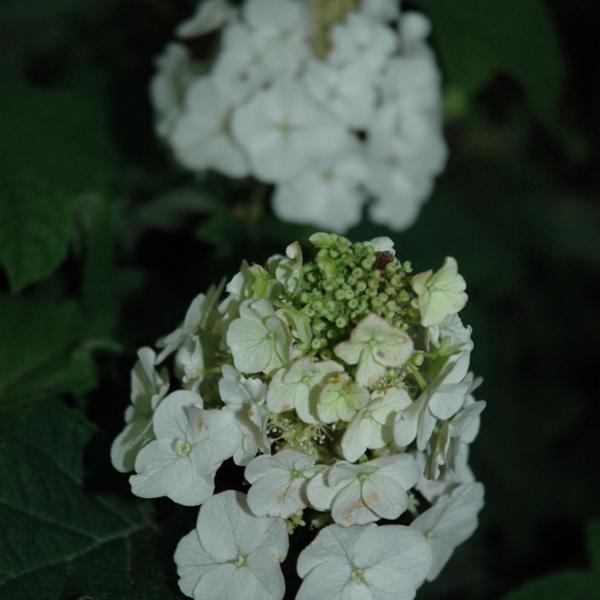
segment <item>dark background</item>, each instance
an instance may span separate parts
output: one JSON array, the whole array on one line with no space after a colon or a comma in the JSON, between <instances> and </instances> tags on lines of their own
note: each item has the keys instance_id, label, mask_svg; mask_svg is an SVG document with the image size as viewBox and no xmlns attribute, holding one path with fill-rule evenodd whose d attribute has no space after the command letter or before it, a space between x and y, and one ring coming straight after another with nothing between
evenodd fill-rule
<instances>
[{"instance_id":1,"label":"dark background","mask_svg":"<svg viewBox=\"0 0 600 600\"><path fill-rule=\"evenodd\" d=\"M432 14L435 44L445 77L449 163L416 225L405 233L390 233L364 222L348 234L355 240L390 234L402 258L411 259L417 270L438 266L446 254L457 257L471 297L462 319L474 327L473 368L486 379L477 396L489 402L470 458L476 474L486 487L486 504L477 534L460 548L437 581L421 589L419 599L496 599L534 577L590 567L585 528L600 515L598 430L600 421L597 348L600 338L600 74L598 40L600 5L593 0L555 0L543 3L460 0L456 13L447 10L450 0L425 0L411 5ZM0 131L4 131L0 217L0 237L28 216L14 217L15 206L32 206L44 221L64 221L64 248L43 275L20 285L1 272L0 354L29 357L32 345L42 349L30 372L11 376L10 365L0 368L0 421L16 410L58 410L61 403L77 409L98 426L83 454L86 492L110 492L128 498L126 478L112 473L106 452L110 438L120 431L135 350L174 328L194 295L222 277L233 274L242 257L259 262L295 239L303 239L313 230L277 222L267 206L250 208L246 187L214 177L198 180L177 168L154 136L147 88L154 60L193 5L185 0L92 1L5 1L0 4L2 88ZM193 513L178 514L168 502L158 502L156 518L166 556L160 568L173 572L168 551L193 520ZM476 40L499 40L491 56L511 55L496 64L474 47L458 52L471 33ZM78 314L65 326L53 310L71 299ZM40 318L36 336L21 340L18 325ZM584 597L566 587L556 598L596 597L589 587ZM44 355L55 328L65 341ZM12 174L27 164L33 172L14 183ZM84 589L104 598L91 578ZM36 173L50 173L38 188ZM534 591L519 598L547 598Z\"/></svg>"}]
</instances>

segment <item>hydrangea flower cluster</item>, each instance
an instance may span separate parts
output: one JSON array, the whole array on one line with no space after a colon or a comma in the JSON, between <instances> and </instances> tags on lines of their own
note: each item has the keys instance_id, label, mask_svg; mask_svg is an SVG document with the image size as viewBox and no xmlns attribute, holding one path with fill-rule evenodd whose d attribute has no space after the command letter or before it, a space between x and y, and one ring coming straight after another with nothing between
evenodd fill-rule
<instances>
[{"instance_id":1,"label":"hydrangea flower cluster","mask_svg":"<svg viewBox=\"0 0 600 600\"><path fill-rule=\"evenodd\" d=\"M151 86L158 135L171 147L178 162L195 172L211 169L232 178L252 177L273 187L273 208L280 218L343 232L359 222L366 202L372 221L400 230L411 226L446 160L446 149L441 130L441 88L439 71L426 39L431 28L424 15L399 11L399 0L246 0L238 10L224 0L202 1L196 14L177 28L178 42L171 43L157 62L157 72ZM213 49L207 61L198 50Z\"/></svg>"},{"instance_id":2,"label":"hydrangea flower cluster","mask_svg":"<svg viewBox=\"0 0 600 600\"><path fill-rule=\"evenodd\" d=\"M132 374L131 404L125 413L126 427L112 445L112 462L118 470L129 473L132 493L144 498L167 497L178 504L200 507L196 528L181 540L175 554L181 591L197 600L282 600L286 587L280 564L288 554L289 538L299 529L320 530L297 558L297 571L302 580L297 600L355 598L413 598L420 584L437 576L457 546L473 533L483 501L483 486L475 481L468 464L468 449L478 433L480 413L486 405L472 396L479 382L469 370L471 331L457 315L466 303L465 283L453 258L446 258L440 270L413 274L410 262L400 262L388 237L355 244L337 234L321 233L311 236L314 258L305 262L299 243L289 245L284 255L272 256L264 266L245 263L227 285L215 287L193 300L181 326L158 342L157 349L142 348ZM215 493L215 475L225 461L240 476L235 489Z\"/></svg>"}]
</instances>

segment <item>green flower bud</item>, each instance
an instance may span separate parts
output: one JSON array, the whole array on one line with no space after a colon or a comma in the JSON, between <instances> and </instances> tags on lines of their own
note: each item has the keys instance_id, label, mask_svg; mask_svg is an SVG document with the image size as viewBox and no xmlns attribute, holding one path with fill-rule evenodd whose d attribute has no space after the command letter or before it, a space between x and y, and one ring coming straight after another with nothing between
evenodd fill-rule
<instances>
[{"instance_id":1,"label":"green flower bud","mask_svg":"<svg viewBox=\"0 0 600 600\"><path fill-rule=\"evenodd\" d=\"M309 240L315 247L320 248L329 248L335 244L335 235L322 232L314 234L310 236Z\"/></svg>"},{"instance_id":2,"label":"green flower bud","mask_svg":"<svg viewBox=\"0 0 600 600\"><path fill-rule=\"evenodd\" d=\"M341 329L346 327L348 323L348 321L346 317L345 316L341 316L336 319L335 323L337 327Z\"/></svg>"},{"instance_id":3,"label":"green flower bud","mask_svg":"<svg viewBox=\"0 0 600 600\"><path fill-rule=\"evenodd\" d=\"M386 264L384 269L386 274L390 276L394 274L398 269L398 264L395 260Z\"/></svg>"},{"instance_id":4,"label":"green flower bud","mask_svg":"<svg viewBox=\"0 0 600 600\"><path fill-rule=\"evenodd\" d=\"M402 275L396 274L391 277L390 281L391 285L395 288L400 288L403 284L403 279L404 279Z\"/></svg>"}]
</instances>

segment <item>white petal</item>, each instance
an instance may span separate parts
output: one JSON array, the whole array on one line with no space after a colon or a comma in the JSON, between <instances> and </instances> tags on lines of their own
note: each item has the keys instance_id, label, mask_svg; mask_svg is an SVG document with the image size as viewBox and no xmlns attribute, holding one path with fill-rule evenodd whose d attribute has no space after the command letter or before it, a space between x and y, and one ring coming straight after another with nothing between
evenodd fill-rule
<instances>
[{"instance_id":1,"label":"white petal","mask_svg":"<svg viewBox=\"0 0 600 600\"><path fill-rule=\"evenodd\" d=\"M373 473L368 479L363 482L361 492L364 503L377 515L381 518L392 520L396 519L406 510L408 501L406 490L394 479L378 473Z\"/></svg>"},{"instance_id":2,"label":"white petal","mask_svg":"<svg viewBox=\"0 0 600 600\"><path fill-rule=\"evenodd\" d=\"M297 564L297 571L300 577L304 577L317 566L323 563L334 562L333 568L350 561L350 553L355 543L367 528L363 527L357 527L345 528L335 525L331 525L321 530L310 544L300 553Z\"/></svg>"},{"instance_id":3,"label":"white petal","mask_svg":"<svg viewBox=\"0 0 600 600\"><path fill-rule=\"evenodd\" d=\"M334 499L331 513L334 520L337 524L347 527L354 525L362 525L374 522L378 520L379 516L366 506L361 493L361 485L358 478L339 492Z\"/></svg>"},{"instance_id":4,"label":"white petal","mask_svg":"<svg viewBox=\"0 0 600 600\"><path fill-rule=\"evenodd\" d=\"M401 447L405 447L411 444L417 436L418 431L418 427L422 412L426 409L428 396L423 393L414 403L405 410L397 415L394 424L394 440L397 445Z\"/></svg>"},{"instance_id":5,"label":"white petal","mask_svg":"<svg viewBox=\"0 0 600 600\"><path fill-rule=\"evenodd\" d=\"M199 410L192 414L194 420L190 425L196 428L191 437L190 441L195 441L201 449L202 464L207 463L214 465L219 464L233 455L240 442L239 430L236 425L232 412L226 409L213 409L209 410ZM202 470L201 464L196 462L197 467Z\"/></svg>"},{"instance_id":6,"label":"white petal","mask_svg":"<svg viewBox=\"0 0 600 600\"><path fill-rule=\"evenodd\" d=\"M424 536L420 533L408 527L397 525L387 525L366 530L355 546L353 552L354 563L365 570L365 581L371 587L382 592L399 594L414 591L424 580L431 566L431 553Z\"/></svg>"},{"instance_id":7,"label":"white petal","mask_svg":"<svg viewBox=\"0 0 600 600\"><path fill-rule=\"evenodd\" d=\"M190 429L188 417L185 409L191 407L202 407L203 403L201 396L193 392L180 390L172 393L165 397L157 409L153 419L153 426L157 439L186 439Z\"/></svg>"},{"instance_id":8,"label":"white petal","mask_svg":"<svg viewBox=\"0 0 600 600\"><path fill-rule=\"evenodd\" d=\"M248 505L254 514L258 516L266 516L286 518L306 507L304 489L306 481L302 478L293 479L287 472L279 470L261 477L248 491Z\"/></svg>"},{"instance_id":9,"label":"white petal","mask_svg":"<svg viewBox=\"0 0 600 600\"><path fill-rule=\"evenodd\" d=\"M410 489L418 482L420 475L420 470L414 458L407 454L386 456L367 463L378 468L378 473L394 479L406 490Z\"/></svg>"},{"instance_id":10,"label":"white petal","mask_svg":"<svg viewBox=\"0 0 600 600\"><path fill-rule=\"evenodd\" d=\"M111 462L114 468L123 473L133 470L136 458L140 450L148 441L152 439L151 419L136 419L127 425L118 435L113 442L111 446Z\"/></svg>"},{"instance_id":11,"label":"white petal","mask_svg":"<svg viewBox=\"0 0 600 600\"><path fill-rule=\"evenodd\" d=\"M249 569L246 567L238 568L232 563L224 563L207 572L200 580L196 586L194 592L194 600L254 600L256 588L256 580Z\"/></svg>"},{"instance_id":12,"label":"white petal","mask_svg":"<svg viewBox=\"0 0 600 600\"><path fill-rule=\"evenodd\" d=\"M353 419L344 433L341 443L341 447L343 452L344 458L350 462L355 462L366 450L372 435L372 429L379 425L373 423L370 419L364 417L361 410Z\"/></svg>"},{"instance_id":13,"label":"white petal","mask_svg":"<svg viewBox=\"0 0 600 600\"><path fill-rule=\"evenodd\" d=\"M257 592L251 599L255 600L258 598L268 600L281 600L285 592L285 581L279 563L279 558L270 547L264 547L258 549L249 556L247 564L248 567L257 581Z\"/></svg>"},{"instance_id":14,"label":"white petal","mask_svg":"<svg viewBox=\"0 0 600 600\"><path fill-rule=\"evenodd\" d=\"M369 600L372 598L367 589L362 592L362 595L352 595L348 588L352 585L351 574L352 569L348 563L330 560L323 564L317 566L308 574L302 583L295 600ZM361 585L363 589L367 586Z\"/></svg>"},{"instance_id":15,"label":"white petal","mask_svg":"<svg viewBox=\"0 0 600 600\"><path fill-rule=\"evenodd\" d=\"M201 545L197 531L193 530L181 539L177 546L174 556L174 560L177 566L177 570L179 577L178 583L181 590L184 594L190 597L194 597L194 590L203 575L216 566L215 559L207 553Z\"/></svg>"},{"instance_id":16,"label":"white petal","mask_svg":"<svg viewBox=\"0 0 600 600\"><path fill-rule=\"evenodd\" d=\"M486 406L486 401L477 401L466 407L453 417L451 424L451 433L452 437L461 437L465 442L464 438L468 431L476 422L479 416ZM470 440L473 441L474 438Z\"/></svg>"},{"instance_id":17,"label":"white petal","mask_svg":"<svg viewBox=\"0 0 600 600\"><path fill-rule=\"evenodd\" d=\"M470 537L477 527L477 514L483 505L483 486L479 483L469 483L457 487L450 496L443 496L430 508L415 519L410 526L425 533L430 544L434 559L431 569L428 575L428 580L435 579L452 554L454 548Z\"/></svg>"},{"instance_id":18,"label":"white petal","mask_svg":"<svg viewBox=\"0 0 600 600\"><path fill-rule=\"evenodd\" d=\"M256 517L250 512L244 495L237 492L227 491L212 497L201 509L198 518L198 530L202 544L209 553L220 560L232 560L239 554L247 555L260 546L271 546L278 557L286 557L288 545L288 537L285 525L281 519L273 519L265 517Z\"/></svg>"},{"instance_id":19,"label":"white petal","mask_svg":"<svg viewBox=\"0 0 600 600\"><path fill-rule=\"evenodd\" d=\"M323 511L330 510L333 500L336 495L346 484L344 481L336 486L331 486L326 483L326 471L322 471L313 477L307 484L306 493L310 503L315 509Z\"/></svg>"}]
</instances>

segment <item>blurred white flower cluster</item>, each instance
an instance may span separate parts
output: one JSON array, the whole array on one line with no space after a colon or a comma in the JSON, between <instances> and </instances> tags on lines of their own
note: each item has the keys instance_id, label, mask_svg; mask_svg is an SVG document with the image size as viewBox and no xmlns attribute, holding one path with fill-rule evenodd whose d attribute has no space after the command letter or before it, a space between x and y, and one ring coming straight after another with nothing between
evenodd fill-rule
<instances>
[{"instance_id":1,"label":"blurred white flower cluster","mask_svg":"<svg viewBox=\"0 0 600 600\"><path fill-rule=\"evenodd\" d=\"M476 438L484 403L471 395L479 383L469 370L471 331L457 315L468 299L455 259L447 258L439 270L413 274L410 263L399 261L388 237L357 244L335 234L321 233L311 236L314 258L305 261L299 243L290 244L284 255L272 256L265 266L244 264L230 282L195 298L179 328L158 342L157 349L143 348L133 370L131 404L125 414L126 427L112 445L112 462L122 472L134 471L130 478L133 493L144 498L166 497L185 506L201 506L196 528L182 539L175 554L182 592L198 600L282 600L285 584L280 565L288 553L288 536L301 527L321 530L299 555L296 569L303 581L296 599L338 600L342 598L413 598L422 582L436 578L456 547L473 533L483 501L483 486L475 481L468 464L469 444ZM215 475L226 460L230 484L237 490L246 478L247 494L230 491L215 494Z\"/></svg>"},{"instance_id":2,"label":"blurred white flower cluster","mask_svg":"<svg viewBox=\"0 0 600 600\"><path fill-rule=\"evenodd\" d=\"M434 177L442 170L447 155L441 128L441 87L439 70L426 40L431 26L423 15L411 12L400 13L398 0L246 0L239 10L223 0L208 0L200 4L197 14L178 28L179 42L171 43L157 62L157 72L151 86L158 135L171 147L178 162L195 172L211 169L232 178L251 177L274 186L273 207L279 218L343 232L359 222L366 203L372 220L398 230L409 228L432 189ZM215 59L201 62L189 48L216 35Z\"/></svg>"}]
</instances>

